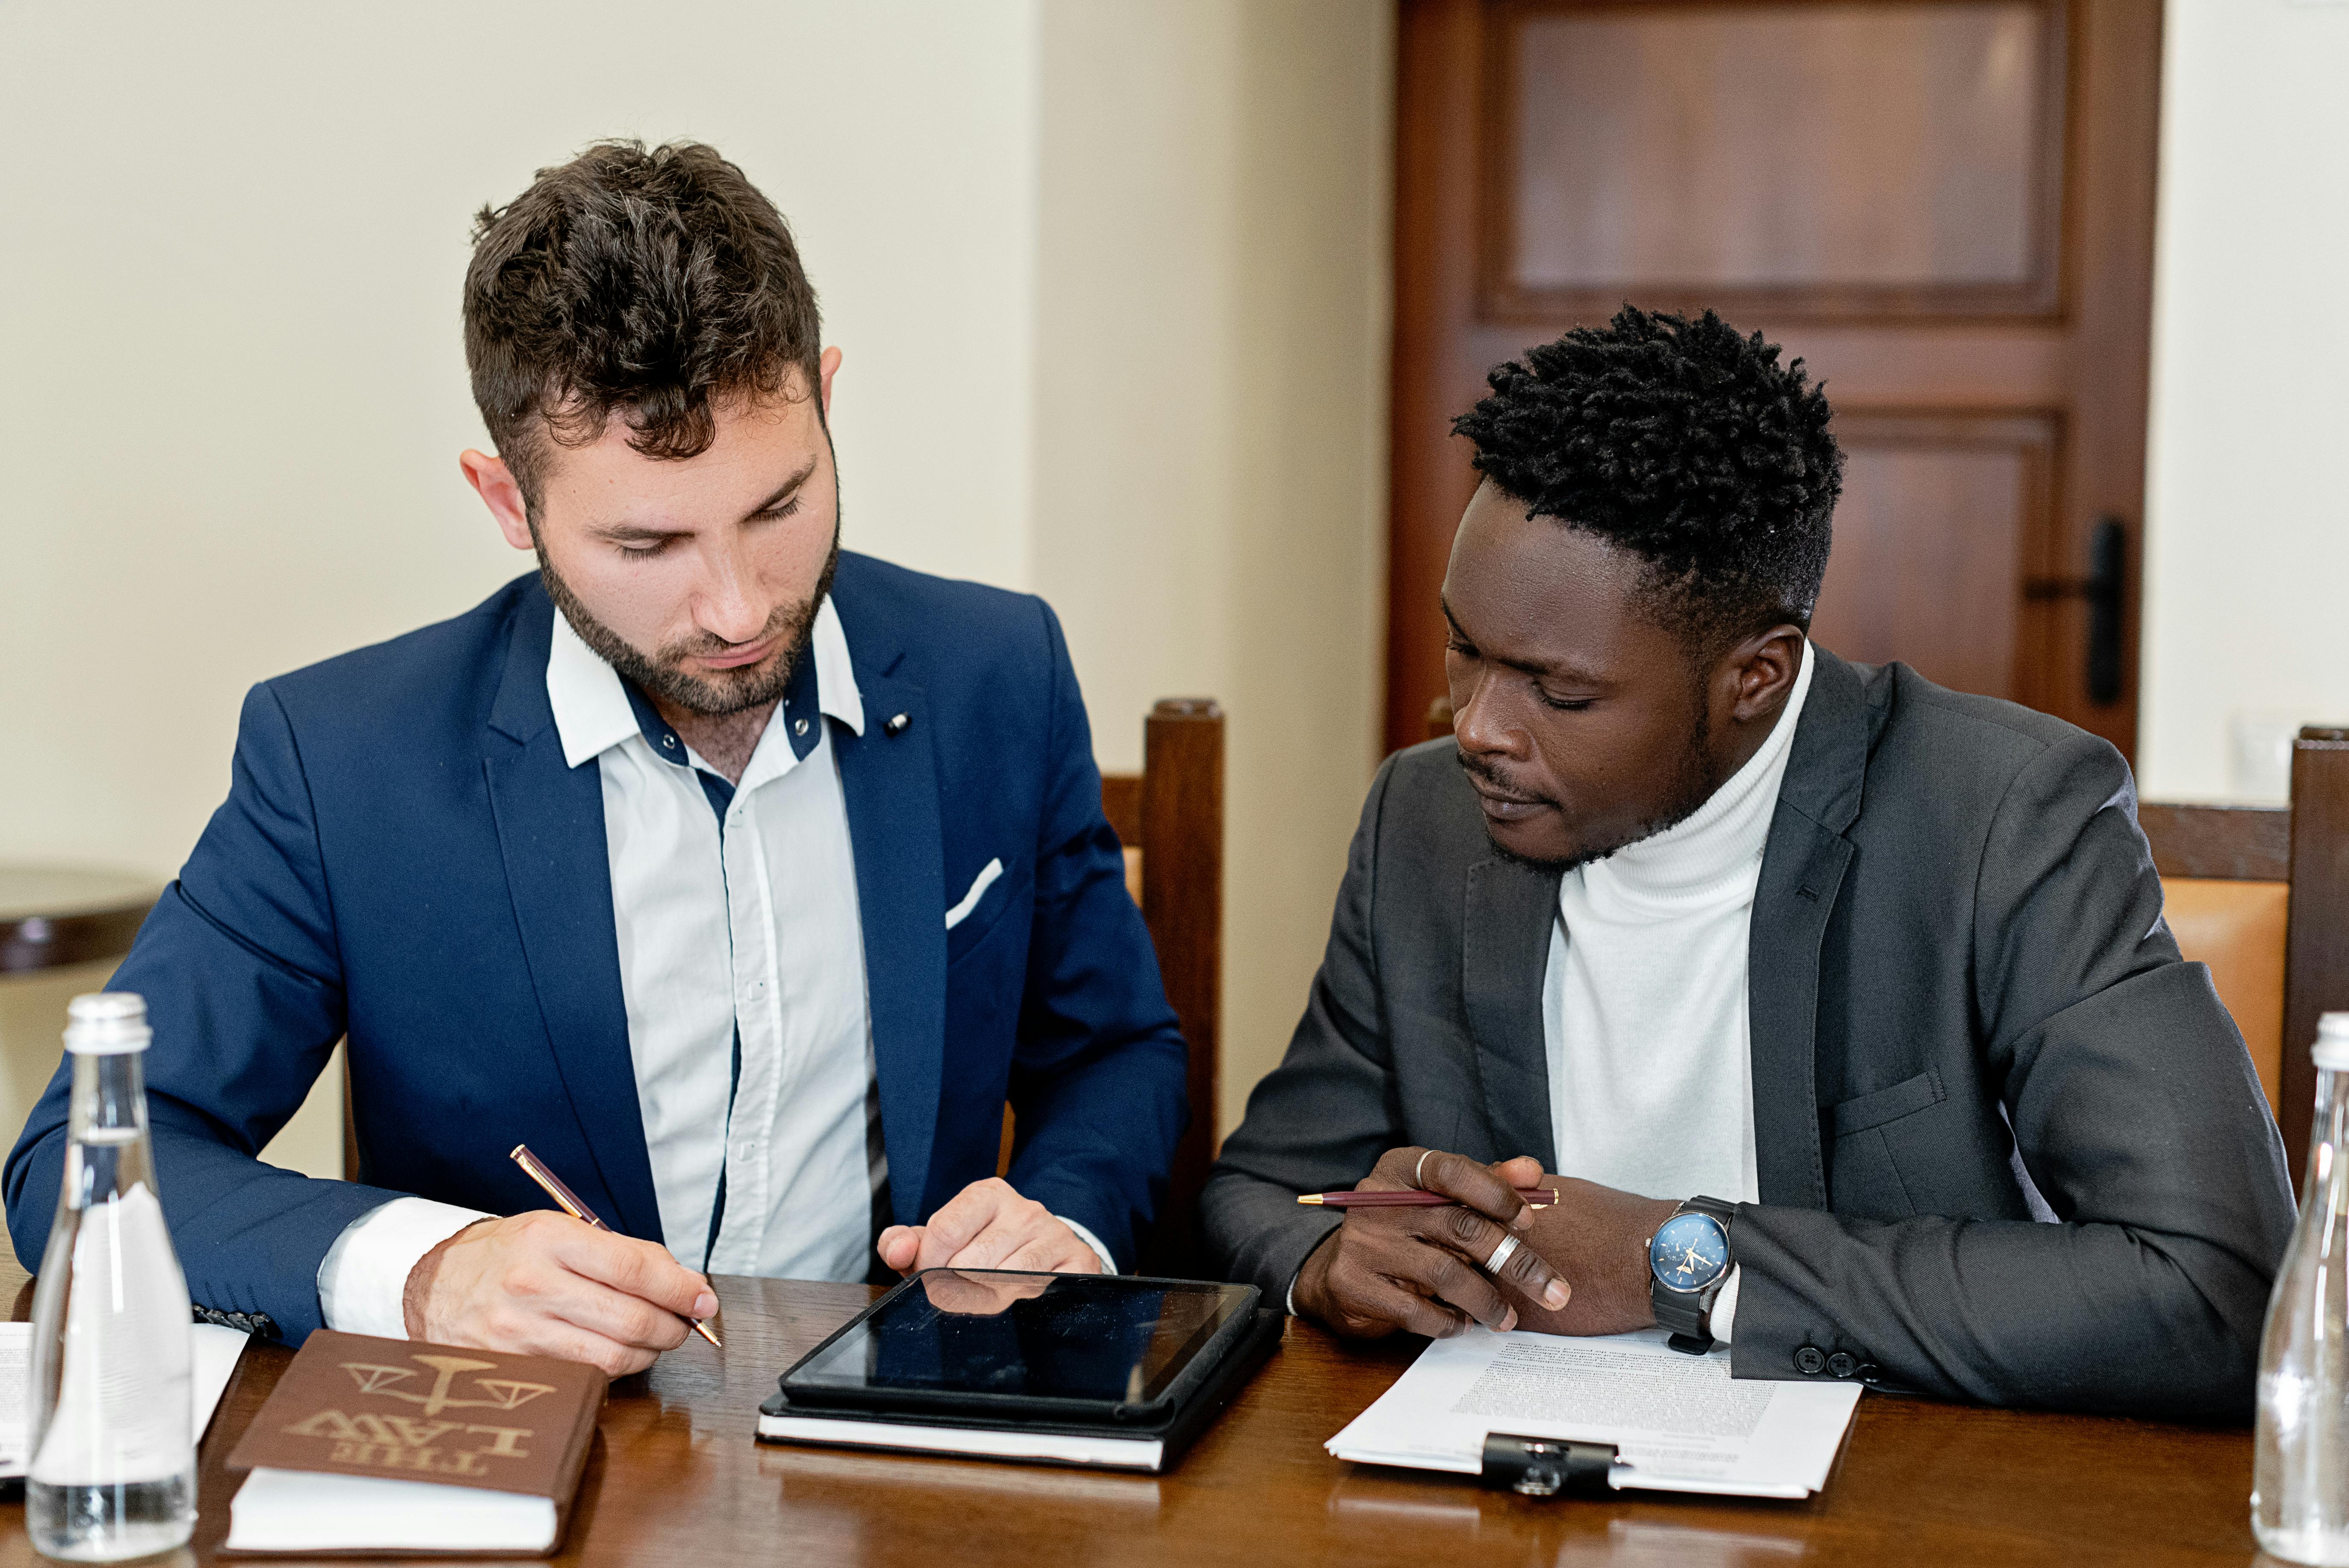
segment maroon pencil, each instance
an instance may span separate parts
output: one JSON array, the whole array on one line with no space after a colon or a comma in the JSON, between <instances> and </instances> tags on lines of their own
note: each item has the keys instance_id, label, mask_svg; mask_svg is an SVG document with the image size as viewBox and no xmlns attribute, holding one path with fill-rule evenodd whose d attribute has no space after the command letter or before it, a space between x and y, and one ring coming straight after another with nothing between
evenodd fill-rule
<instances>
[{"instance_id":1,"label":"maroon pencil","mask_svg":"<svg viewBox=\"0 0 2349 1568\"><path fill-rule=\"evenodd\" d=\"M1414 1207L1454 1205L1459 1201L1440 1193L1419 1190L1392 1191L1349 1191L1299 1195L1297 1200L1299 1204L1344 1208L1352 1207ZM1531 1208L1544 1208L1558 1202L1557 1190L1540 1187L1516 1188L1516 1195Z\"/></svg>"}]
</instances>

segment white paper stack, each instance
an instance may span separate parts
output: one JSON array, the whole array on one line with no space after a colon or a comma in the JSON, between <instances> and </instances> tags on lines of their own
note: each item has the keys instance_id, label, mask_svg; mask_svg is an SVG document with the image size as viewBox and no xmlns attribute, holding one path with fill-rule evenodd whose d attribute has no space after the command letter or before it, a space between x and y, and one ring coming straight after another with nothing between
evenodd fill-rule
<instances>
[{"instance_id":1,"label":"white paper stack","mask_svg":"<svg viewBox=\"0 0 2349 1568\"><path fill-rule=\"evenodd\" d=\"M1483 1444L1490 1432L1615 1444L1619 1457L1609 1480L1617 1488L1791 1498L1803 1498L1823 1487L1862 1390L1857 1383L1732 1379L1728 1348L1696 1357L1670 1349L1663 1330L1581 1339L1473 1328L1457 1337L1433 1342L1391 1388L1326 1445L1332 1456L1353 1461L1475 1474L1481 1470Z\"/></svg>"},{"instance_id":2,"label":"white paper stack","mask_svg":"<svg viewBox=\"0 0 2349 1568\"><path fill-rule=\"evenodd\" d=\"M231 1505L231 1529L223 1546L229 1551L318 1553L545 1552L557 1538L558 1514L553 1500L533 1495L393 1479L255 1467L235 1495Z\"/></svg>"},{"instance_id":3,"label":"white paper stack","mask_svg":"<svg viewBox=\"0 0 2349 1568\"><path fill-rule=\"evenodd\" d=\"M30 1324L0 1324L0 1479L25 1475L28 1460ZM191 1439L199 1444L250 1336L245 1332L214 1325L191 1325L192 1350L191 1403Z\"/></svg>"}]
</instances>

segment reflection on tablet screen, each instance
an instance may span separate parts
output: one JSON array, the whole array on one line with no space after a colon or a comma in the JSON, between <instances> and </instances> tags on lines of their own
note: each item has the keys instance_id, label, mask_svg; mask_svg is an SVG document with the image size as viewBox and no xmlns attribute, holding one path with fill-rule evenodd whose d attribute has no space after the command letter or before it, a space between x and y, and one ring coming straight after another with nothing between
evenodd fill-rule
<instances>
[{"instance_id":1,"label":"reflection on tablet screen","mask_svg":"<svg viewBox=\"0 0 2349 1568\"><path fill-rule=\"evenodd\" d=\"M1244 1287L1099 1276L933 1269L793 1373L791 1384L838 1389L1033 1397L1133 1404L1154 1400L1247 1299Z\"/></svg>"}]
</instances>

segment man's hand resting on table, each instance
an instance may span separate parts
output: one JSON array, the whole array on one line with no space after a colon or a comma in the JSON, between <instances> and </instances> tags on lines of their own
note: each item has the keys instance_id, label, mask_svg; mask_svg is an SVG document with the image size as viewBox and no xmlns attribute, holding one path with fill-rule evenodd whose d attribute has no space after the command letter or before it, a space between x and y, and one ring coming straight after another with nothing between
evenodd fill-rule
<instances>
[{"instance_id":1,"label":"man's hand resting on table","mask_svg":"<svg viewBox=\"0 0 2349 1568\"><path fill-rule=\"evenodd\" d=\"M448 1345L547 1356L590 1364L615 1377L644 1369L691 1332L687 1318L708 1318L718 1304L704 1277L680 1266L662 1245L590 1227L561 1212L535 1211L470 1225L429 1250L409 1274L402 1305L409 1336Z\"/></svg>"},{"instance_id":2,"label":"man's hand resting on table","mask_svg":"<svg viewBox=\"0 0 2349 1568\"><path fill-rule=\"evenodd\" d=\"M1560 1201L1535 1212L1526 1243L1575 1284L1572 1300L1560 1311L1520 1298L1521 1326L1535 1331L1573 1336L1608 1335L1654 1326L1648 1241L1679 1206L1675 1201L1652 1199L1581 1180L1539 1173L1537 1162L1528 1158L1516 1162L1537 1172L1527 1184L1555 1188Z\"/></svg>"},{"instance_id":3,"label":"man's hand resting on table","mask_svg":"<svg viewBox=\"0 0 2349 1568\"><path fill-rule=\"evenodd\" d=\"M1000 1178L992 1178L973 1183L936 1211L925 1225L888 1227L878 1237L877 1249L882 1261L903 1275L937 1267L1092 1274L1101 1272L1101 1260L1082 1238L1038 1202L1025 1198Z\"/></svg>"},{"instance_id":4,"label":"man's hand resting on table","mask_svg":"<svg viewBox=\"0 0 2349 1568\"><path fill-rule=\"evenodd\" d=\"M1574 1335L1613 1333L1651 1325L1644 1242L1676 1205L1542 1173L1538 1161L1525 1156L1486 1166L1459 1154L1413 1148L1388 1151L1357 1190L1391 1191L1418 1187L1456 1199L1459 1206L1349 1210L1340 1229L1308 1258L1295 1283L1295 1308L1345 1334L1371 1338L1402 1330L1438 1338L1458 1333L1473 1322L1501 1330L1516 1327ZM1516 1196L1515 1188L1538 1185L1559 1189L1562 1202L1534 1211ZM1495 1276L1483 1266L1508 1236L1519 1242Z\"/></svg>"}]
</instances>

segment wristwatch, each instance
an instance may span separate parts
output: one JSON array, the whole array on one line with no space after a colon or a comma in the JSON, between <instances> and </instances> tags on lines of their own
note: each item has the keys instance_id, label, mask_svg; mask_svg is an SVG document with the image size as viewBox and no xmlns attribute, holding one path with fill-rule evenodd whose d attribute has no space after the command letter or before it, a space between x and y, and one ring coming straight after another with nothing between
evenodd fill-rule
<instances>
[{"instance_id":1,"label":"wristwatch","mask_svg":"<svg viewBox=\"0 0 2349 1568\"><path fill-rule=\"evenodd\" d=\"M1735 1205L1712 1197L1699 1196L1685 1200L1648 1242L1652 1311L1658 1325L1671 1330L1670 1347L1690 1354L1706 1354L1714 1343L1708 1321L1711 1306L1735 1264L1729 1238Z\"/></svg>"}]
</instances>

